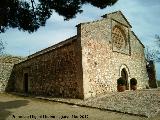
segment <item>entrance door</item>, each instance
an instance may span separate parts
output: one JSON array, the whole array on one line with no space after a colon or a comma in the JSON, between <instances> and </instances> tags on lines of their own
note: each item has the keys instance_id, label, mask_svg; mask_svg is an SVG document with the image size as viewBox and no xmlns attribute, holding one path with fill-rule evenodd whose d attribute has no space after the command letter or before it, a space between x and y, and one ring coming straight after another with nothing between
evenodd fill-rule
<instances>
[{"instance_id":1,"label":"entrance door","mask_svg":"<svg viewBox=\"0 0 160 120\"><path fill-rule=\"evenodd\" d=\"M28 73L25 73L24 76L24 92L27 93L28 93Z\"/></svg>"},{"instance_id":2,"label":"entrance door","mask_svg":"<svg viewBox=\"0 0 160 120\"><path fill-rule=\"evenodd\" d=\"M123 68L121 72L121 76L125 81L126 90L129 90L128 77L128 75L125 69Z\"/></svg>"}]
</instances>

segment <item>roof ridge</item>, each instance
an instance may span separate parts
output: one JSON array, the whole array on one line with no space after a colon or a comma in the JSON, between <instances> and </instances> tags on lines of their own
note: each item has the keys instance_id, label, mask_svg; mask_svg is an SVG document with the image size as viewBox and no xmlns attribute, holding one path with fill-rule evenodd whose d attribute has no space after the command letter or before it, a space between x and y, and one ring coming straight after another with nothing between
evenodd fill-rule
<instances>
[{"instance_id":1,"label":"roof ridge","mask_svg":"<svg viewBox=\"0 0 160 120\"><path fill-rule=\"evenodd\" d=\"M50 51L57 48L62 46L66 44L70 41L74 40L77 36L76 34L75 36L73 36L64 40L64 41L59 42L53 45L43 49L32 54L28 56L28 59L35 57L39 55Z\"/></svg>"}]
</instances>

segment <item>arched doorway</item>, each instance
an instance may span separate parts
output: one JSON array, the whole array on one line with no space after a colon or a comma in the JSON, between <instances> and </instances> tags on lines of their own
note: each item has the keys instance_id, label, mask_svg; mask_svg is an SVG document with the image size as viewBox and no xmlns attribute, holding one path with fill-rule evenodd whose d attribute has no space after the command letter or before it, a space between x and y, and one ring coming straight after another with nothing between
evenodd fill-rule
<instances>
[{"instance_id":1,"label":"arched doorway","mask_svg":"<svg viewBox=\"0 0 160 120\"><path fill-rule=\"evenodd\" d=\"M129 89L128 76L127 72L125 68L124 67L121 71L121 76L125 81L126 90L130 90Z\"/></svg>"},{"instance_id":2,"label":"arched doorway","mask_svg":"<svg viewBox=\"0 0 160 120\"><path fill-rule=\"evenodd\" d=\"M23 82L24 86L24 92L27 93L28 93L28 73L25 73L24 76L24 84Z\"/></svg>"}]
</instances>

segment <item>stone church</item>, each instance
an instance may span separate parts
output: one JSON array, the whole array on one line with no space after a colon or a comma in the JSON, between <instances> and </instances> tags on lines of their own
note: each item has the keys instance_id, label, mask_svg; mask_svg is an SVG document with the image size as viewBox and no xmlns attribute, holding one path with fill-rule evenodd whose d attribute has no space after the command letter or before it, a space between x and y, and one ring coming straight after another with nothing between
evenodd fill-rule
<instances>
[{"instance_id":1,"label":"stone church","mask_svg":"<svg viewBox=\"0 0 160 120\"><path fill-rule=\"evenodd\" d=\"M77 35L70 38L57 44L37 52L29 56L26 60L15 65L12 72L13 76L12 79L14 86L14 90L17 92L28 93L36 95L45 95L57 97L72 98L80 98L85 99L90 97L94 97L98 95L107 93L108 92L117 91L117 79L122 76L125 78L127 85L127 90L130 90L130 79L134 77L137 81L137 89L142 89L146 88L148 78L147 73L146 66L146 62L144 52L144 46L131 29L132 27L121 11L110 13L102 16L102 19L95 21L77 24Z\"/></svg>"}]
</instances>

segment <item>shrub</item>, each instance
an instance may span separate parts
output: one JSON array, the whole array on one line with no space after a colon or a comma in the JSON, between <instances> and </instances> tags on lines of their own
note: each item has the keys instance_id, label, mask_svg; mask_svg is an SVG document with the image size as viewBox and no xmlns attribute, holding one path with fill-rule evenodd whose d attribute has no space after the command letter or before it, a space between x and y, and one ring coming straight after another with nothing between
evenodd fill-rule
<instances>
[{"instance_id":1,"label":"shrub","mask_svg":"<svg viewBox=\"0 0 160 120\"><path fill-rule=\"evenodd\" d=\"M121 86L125 85L125 81L121 76L117 81L117 85L123 85Z\"/></svg>"},{"instance_id":2,"label":"shrub","mask_svg":"<svg viewBox=\"0 0 160 120\"><path fill-rule=\"evenodd\" d=\"M134 78L133 77L130 81L130 84L133 85L137 85L137 80Z\"/></svg>"}]
</instances>

